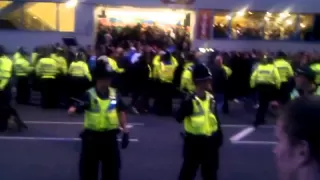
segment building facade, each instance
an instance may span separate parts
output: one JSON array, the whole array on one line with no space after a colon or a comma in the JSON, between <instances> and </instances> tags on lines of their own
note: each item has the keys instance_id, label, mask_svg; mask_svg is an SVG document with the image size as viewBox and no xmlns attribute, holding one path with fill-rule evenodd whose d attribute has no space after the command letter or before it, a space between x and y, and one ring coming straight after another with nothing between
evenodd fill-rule
<instances>
[{"instance_id":1,"label":"building facade","mask_svg":"<svg viewBox=\"0 0 320 180\"><path fill-rule=\"evenodd\" d=\"M103 14L109 17L121 18L123 22L132 22L132 19L146 16L153 21L162 22L173 24L185 20L187 14L189 22L191 37L195 48L202 47L206 47L215 48L223 50L246 50L253 49L297 51L302 50L306 50L311 51L320 49L320 13L318 14L320 4L320 0L284 0L280 1L272 0L210 0L202 0L188 1L188 4L174 4L172 0L166 2L159 0L79 0L78 4L66 3L65 1L55 0L48 1L44 0L38 1L33 0L23 1L0 1L0 43L6 46L8 49L13 50L18 46L23 46L30 50L37 45L61 42L61 38L66 37L76 37L79 43L84 45L93 44L96 36L97 23Z\"/></svg>"}]
</instances>

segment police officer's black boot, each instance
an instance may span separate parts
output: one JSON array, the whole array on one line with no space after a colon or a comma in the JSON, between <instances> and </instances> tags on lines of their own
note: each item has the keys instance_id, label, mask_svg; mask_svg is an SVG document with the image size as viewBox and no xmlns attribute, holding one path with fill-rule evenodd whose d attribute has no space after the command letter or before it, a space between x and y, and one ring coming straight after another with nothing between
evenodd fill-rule
<instances>
[{"instance_id":1,"label":"police officer's black boot","mask_svg":"<svg viewBox=\"0 0 320 180\"><path fill-rule=\"evenodd\" d=\"M11 108L11 111L14 118L13 119L17 126L17 130L20 132L24 129L28 129L27 125L20 119L20 117L17 112L14 108Z\"/></svg>"}]
</instances>

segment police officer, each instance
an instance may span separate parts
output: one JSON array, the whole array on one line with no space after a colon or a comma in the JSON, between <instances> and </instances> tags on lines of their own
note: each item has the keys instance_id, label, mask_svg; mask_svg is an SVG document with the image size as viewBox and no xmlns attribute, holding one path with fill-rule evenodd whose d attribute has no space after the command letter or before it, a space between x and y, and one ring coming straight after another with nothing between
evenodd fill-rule
<instances>
[{"instance_id":1,"label":"police officer","mask_svg":"<svg viewBox=\"0 0 320 180\"><path fill-rule=\"evenodd\" d=\"M24 50L20 50L19 52L19 56L16 57L13 67L14 67L14 73L16 77L16 87L17 91L16 98L17 103L22 104L28 104L30 99L30 95L31 91L29 83L30 77L31 72L33 71L33 67L32 67L30 62L27 60L28 56L26 52Z\"/></svg>"},{"instance_id":2,"label":"police officer","mask_svg":"<svg viewBox=\"0 0 320 180\"><path fill-rule=\"evenodd\" d=\"M67 102L67 91L65 87L67 86L67 61L65 57L64 56L64 51L62 48L53 46L53 51L51 54L51 58L55 60L57 63L58 73L56 77L56 83L60 86L57 86L56 91L59 103L63 106L65 106Z\"/></svg>"},{"instance_id":3,"label":"police officer","mask_svg":"<svg viewBox=\"0 0 320 180\"><path fill-rule=\"evenodd\" d=\"M264 57L262 61L258 66L253 72L251 76L250 82L251 88L256 88L256 89L258 96L259 103L259 107L257 111L255 120L253 124L254 127L258 127L260 125L265 123L265 115L268 109L269 105L269 103L277 99L278 93L281 83L280 75L279 74L278 70L274 65L271 58L267 57Z\"/></svg>"},{"instance_id":4,"label":"police officer","mask_svg":"<svg viewBox=\"0 0 320 180\"><path fill-rule=\"evenodd\" d=\"M5 50L1 45L0 47L0 98L0 132L7 131L9 118L13 116L13 120L14 120L17 126L19 131L27 127L22 121L16 110L11 106L11 96L12 98L10 81L12 76L12 71L13 67L12 62L5 54Z\"/></svg>"},{"instance_id":5,"label":"police officer","mask_svg":"<svg viewBox=\"0 0 320 180\"><path fill-rule=\"evenodd\" d=\"M73 113L80 110L85 110L84 131L81 133L82 145L80 160L80 180L98 180L99 170L99 162L101 162L102 168L102 180L119 180L120 172L120 154L117 139L117 135L119 132L119 124L123 131L122 148L127 148L129 141L129 136L127 126L127 120L125 112L126 107L115 89L110 87L111 81L111 71L104 69L104 66L98 66L95 71L95 76L96 82L95 86L87 91L85 95L76 106L70 107L68 113Z\"/></svg>"},{"instance_id":6,"label":"police officer","mask_svg":"<svg viewBox=\"0 0 320 180\"><path fill-rule=\"evenodd\" d=\"M313 61L310 65L310 67L315 73L316 74L315 81L317 85L320 85L320 60L317 60Z\"/></svg>"},{"instance_id":7,"label":"police officer","mask_svg":"<svg viewBox=\"0 0 320 180\"><path fill-rule=\"evenodd\" d=\"M217 173L219 165L219 149L222 144L223 139L219 118L216 113L216 109L214 97L208 90L211 91L211 74L208 68L202 64L194 65L193 74L193 78L195 85L195 91L181 103L180 107L177 112L176 120L183 123L185 132L183 151L183 163L180 171L179 180L191 180L195 179L198 167L201 166L202 178L205 180L217 180Z\"/></svg>"},{"instance_id":8,"label":"police officer","mask_svg":"<svg viewBox=\"0 0 320 180\"><path fill-rule=\"evenodd\" d=\"M306 66L304 67L298 68L296 71L295 81L296 87L297 88L293 89L290 95L291 99L294 99L301 96L312 95L320 95L320 88L316 85L315 80L316 75L315 73L310 67Z\"/></svg>"},{"instance_id":9,"label":"police officer","mask_svg":"<svg viewBox=\"0 0 320 180\"><path fill-rule=\"evenodd\" d=\"M172 97L174 93L175 89L172 83L174 76L174 72L178 65L178 63L176 59L168 52L163 52L165 53L159 57L161 58L157 59L154 59L153 66L153 78L155 78L158 83L158 86L156 95L154 103L154 110L157 115L166 116L171 116L172 114Z\"/></svg>"},{"instance_id":10,"label":"police officer","mask_svg":"<svg viewBox=\"0 0 320 180\"><path fill-rule=\"evenodd\" d=\"M84 60L85 56L83 52L79 52L78 54L77 52L76 58L70 65L68 72L70 78L69 89L69 96L75 98L80 98L80 97L86 90L89 86L89 82L90 83L92 79L88 65L84 62Z\"/></svg>"},{"instance_id":11,"label":"police officer","mask_svg":"<svg viewBox=\"0 0 320 180\"><path fill-rule=\"evenodd\" d=\"M59 72L57 61L51 58L51 55L52 49L49 47L45 48L44 48L43 52L42 57L38 62L36 65L35 70L36 74L39 79L40 83L41 99L41 106L44 108L53 108L57 107L58 101L57 85L57 80L56 78Z\"/></svg>"},{"instance_id":12,"label":"police officer","mask_svg":"<svg viewBox=\"0 0 320 180\"><path fill-rule=\"evenodd\" d=\"M281 84L279 94L279 99L282 104L286 104L289 101L290 97L290 92L292 88L291 84L290 86L290 81L294 74L292 68L291 64L286 61L286 57L285 53L280 51L280 52L277 53L277 57L274 62L274 64L277 68L280 76L281 82Z\"/></svg>"},{"instance_id":13,"label":"police officer","mask_svg":"<svg viewBox=\"0 0 320 180\"><path fill-rule=\"evenodd\" d=\"M186 58L186 61L184 65L181 77L180 85L180 89L184 91L190 92L194 92L195 88L194 81L193 83L192 75L193 67L196 61L196 57L195 53L189 53Z\"/></svg>"}]
</instances>

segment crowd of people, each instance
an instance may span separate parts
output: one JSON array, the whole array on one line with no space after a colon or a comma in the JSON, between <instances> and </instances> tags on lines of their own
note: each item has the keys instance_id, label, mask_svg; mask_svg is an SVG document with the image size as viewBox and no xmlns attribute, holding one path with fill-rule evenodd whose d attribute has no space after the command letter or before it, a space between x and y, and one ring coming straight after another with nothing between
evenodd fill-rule
<instances>
[{"instance_id":1,"label":"crowd of people","mask_svg":"<svg viewBox=\"0 0 320 180\"><path fill-rule=\"evenodd\" d=\"M133 44L144 44L155 45L159 47L166 46L173 47L180 51L186 51L190 49L191 42L190 39L190 31L188 27L184 26L176 25L169 28L165 28L155 24L150 25L140 24L139 23L133 26L115 26L109 25L111 26L99 25L98 27L98 31L96 39L96 47L98 48L101 46L119 46L125 49L130 47Z\"/></svg>"},{"instance_id":2,"label":"crowd of people","mask_svg":"<svg viewBox=\"0 0 320 180\"><path fill-rule=\"evenodd\" d=\"M59 44L39 46L30 54L20 47L11 58L7 55L4 47L0 47L0 68L2 73L0 87L0 130L5 131L9 125L7 120L11 115L16 117L19 130L26 128L11 103L11 97L12 78L15 82L16 92L16 102L20 104L30 104L31 91L41 91L41 107L46 108L69 108L68 112L73 113L81 111L85 113L84 131L81 135L83 145L80 165L81 169L80 174L82 180L97 179L96 163L100 160L112 169L105 169L104 176L112 177L111 179L118 180L120 171L118 167L120 159L116 142L119 125L124 133L122 144L123 149L128 146L129 133L126 127L126 106L121 97L126 96L131 96L130 109L133 114L152 113L161 116L175 116L178 122L184 123L185 133L181 135L184 139L184 161L180 173L179 180L193 179L196 173L198 165L202 165L203 170L202 175L204 179L217 179L217 173L219 161L219 149L223 143L223 135L220 125L219 112L228 114L230 110L228 104L229 100L239 99L246 96L258 108L253 126L256 128L265 123L265 117L269 104L279 107L286 104L292 99L311 94L320 95L317 85L320 81L318 74L320 70L317 51L311 54L305 53L286 54L282 52L264 52L256 50L245 52L224 52L216 50L210 53L205 64L199 61L202 53L185 48L172 48L172 40L156 39L145 41L139 38L135 39L123 31L119 37L110 30L100 31L103 41L97 40L96 46L79 47L63 46ZM111 153L115 153L111 161L105 161L105 154L98 154L99 158L96 162L91 161L96 150L100 147ZM289 112L301 106L293 103L287 111L283 123L291 123L285 118L292 118L298 125L302 119ZM181 99L181 105L175 114L172 105L173 98ZM312 143L310 139L299 136L301 141L305 140ZM288 128L286 133L293 134L295 130ZM306 105L307 110L312 111L313 105ZM296 150L301 152L312 151L309 146L310 150L302 149ZM101 143L101 139L109 139L105 143ZM281 153L282 149L278 146L277 153ZM301 99L296 102L308 103ZM156 34L152 33L146 37L152 37ZM298 72L295 78L293 71ZM320 104L315 99L305 101L314 101ZM149 103L153 98L153 106ZM184 44L190 42L178 41ZM304 155L304 161L308 158ZM310 121L315 119L311 116Z\"/></svg>"}]
</instances>

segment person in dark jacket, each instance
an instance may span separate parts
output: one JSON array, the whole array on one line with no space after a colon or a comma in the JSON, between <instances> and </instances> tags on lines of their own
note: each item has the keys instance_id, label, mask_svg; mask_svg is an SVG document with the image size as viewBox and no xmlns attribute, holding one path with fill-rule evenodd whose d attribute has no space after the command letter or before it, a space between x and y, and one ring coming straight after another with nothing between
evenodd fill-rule
<instances>
[{"instance_id":1,"label":"person in dark jacket","mask_svg":"<svg viewBox=\"0 0 320 180\"><path fill-rule=\"evenodd\" d=\"M222 57L218 55L215 59L214 62L215 63L212 63L210 67L209 67L212 74L212 90L215 96L215 98L217 102L217 107L219 111L223 109L222 108L224 101L224 94L226 89L227 81L228 79L227 74L223 67L223 64Z\"/></svg>"},{"instance_id":2,"label":"person in dark jacket","mask_svg":"<svg viewBox=\"0 0 320 180\"><path fill-rule=\"evenodd\" d=\"M147 98L151 95L149 93L149 89L151 78L151 67L148 58L148 54L146 53L142 53L138 61L134 64L132 66L130 74L133 78L130 82L132 90L132 99L131 104L133 113L137 114L141 112L147 112L149 109L149 98Z\"/></svg>"}]
</instances>

